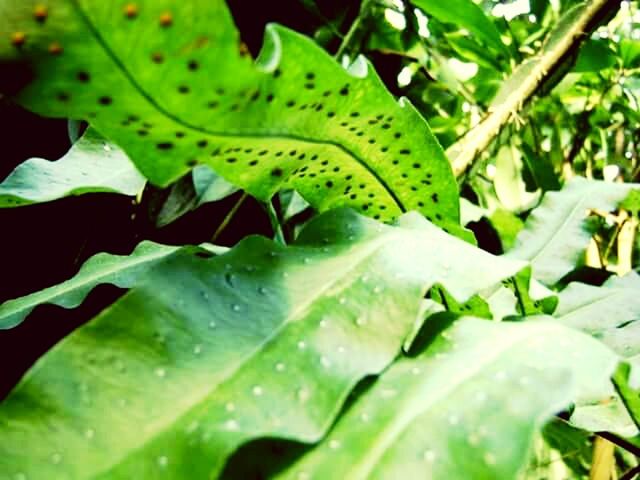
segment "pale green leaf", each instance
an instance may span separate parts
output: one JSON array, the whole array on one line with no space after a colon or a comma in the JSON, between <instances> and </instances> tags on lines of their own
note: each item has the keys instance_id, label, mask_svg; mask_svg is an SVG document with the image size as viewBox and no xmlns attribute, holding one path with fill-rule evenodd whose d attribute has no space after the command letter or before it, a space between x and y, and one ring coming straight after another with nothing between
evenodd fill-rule
<instances>
[{"instance_id":1,"label":"pale green leaf","mask_svg":"<svg viewBox=\"0 0 640 480\"><path fill-rule=\"evenodd\" d=\"M177 247L167 246L147 241L142 241L131 254L127 256L99 253L87 260L78 273L72 278L66 281L23 297L6 301L0 305L0 330L13 327L21 323L36 306L47 303L54 304L66 308L74 308L81 304L86 296L95 286L105 283L109 283L122 288L128 288L135 284L146 271L170 254L176 251Z\"/></svg>"},{"instance_id":2,"label":"pale green leaf","mask_svg":"<svg viewBox=\"0 0 640 480\"><path fill-rule=\"evenodd\" d=\"M518 213L532 208L537 202L540 196L540 191L532 192L528 192L522 177L523 169L522 153L519 148L512 144L510 145L503 145L499 150L496 157L494 184L496 195L504 207L511 211Z\"/></svg>"},{"instance_id":3,"label":"pale green leaf","mask_svg":"<svg viewBox=\"0 0 640 480\"><path fill-rule=\"evenodd\" d=\"M166 478L215 478L232 452L248 440L268 436L315 442L323 438L355 384L366 375L378 373L395 358L421 310L422 298L430 286L441 281L461 300L521 269L522 263L497 258L449 235L414 213L403 217L403 227L388 227L343 209L317 218L305 229L297 246L284 247L260 237L249 237L225 255L206 259L184 250L170 257L150 273L148 282L137 287L87 325L75 331L46 354L0 406L0 476L25 475L29 478L97 479Z\"/></svg>"},{"instance_id":4,"label":"pale green leaf","mask_svg":"<svg viewBox=\"0 0 640 480\"><path fill-rule=\"evenodd\" d=\"M39 158L32 158L19 165L0 185L0 208L13 207L56 200L70 196L98 192L112 192L132 196L136 195L144 188L145 180L125 154L120 149L90 128L72 147L66 155L57 161L50 161Z\"/></svg>"},{"instance_id":5,"label":"pale green leaf","mask_svg":"<svg viewBox=\"0 0 640 480\"><path fill-rule=\"evenodd\" d=\"M639 276L633 272L625 276L606 283L603 287L598 287L575 282L569 284L559 295L559 304L554 316L565 325L582 330L601 340L622 356L628 358L640 356L640 298L638 287Z\"/></svg>"},{"instance_id":6,"label":"pale green leaf","mask_svg":"<svg viewBox=\"0 0 640 480\"><path fill-rule=\"evenodd\" d=\"M275 478L297 479L304 475L308 478L386 479L393 478L476 479L513 480L526 464L534 433L555 413L577 400L604 398L611 390L609 379L617 363L617 356L597 341L582 333L563 327L556 322L494 323L476 319L462 319L446 330L418 357L399 360L350 407L324 441Z\"/></svg>"},{"instance_id":7,"label":"pale green leaf","mask_svg":"<svg viewBox=\"0 0 640 480\"><path fill-rule=\"evenodd\" d=\"M566 185L562 191L546 193L539 207L535 209L527 219L524 230L520 232L515 245L505 256L531 261L534 277L547 285L555 283L581 263L591 235L583 226L590 209L612 211L632 190L640 188L637 184L626 184L592 181L577 177Z\"/></svg>"}]
</instances>

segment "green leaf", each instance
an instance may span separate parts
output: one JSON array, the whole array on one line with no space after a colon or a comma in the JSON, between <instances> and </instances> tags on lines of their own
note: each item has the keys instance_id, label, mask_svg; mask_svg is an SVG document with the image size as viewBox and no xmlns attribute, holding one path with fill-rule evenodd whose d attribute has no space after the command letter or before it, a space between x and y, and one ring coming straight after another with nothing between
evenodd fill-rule
<instances>
[{"instance_id":1,"label":"green leaf","mask_svg":"<svg viewBox=\"0 0 640 480\"><path fill-rule=\"evenodd\" d=\"M319 441L330 427L353 386L364 376L380 372L393 360L420 313L423 295L434 282L442 282L460 301L522 268L522 263L500 259L446 234L415 213L404 216L400 227L389 227L341 209L315 218L301 234L299 245L287 248L260 237L249 237L225 255L204 259L184 249L150 272L148 282L133 289L112 307L53 347L0 405L0 476L23 474L29 478L118 479L159 477L174 478L215 478L230 453L250 439L271 436L310 442Z\"/></svg>"},{"instance_id":2,"label":"green leaf","mask_svg":"<svg viewBox=\"0 0 640 480\"><path fill-rule=\"evenodd\" d=\"M526 464L533 436L554 413L580 398L601 398L611 390L609 378L617 363L616 356L603 345L586 335L561 326L556 322L494 323L476 319L462 319L446 330L418 357L400 359L348 409L324 441L275 478L338 478L361 479L416 478L457 479L514 479ZM569 349L575 358L567 355Z\"/></svg>"},{"instance_id":3,"label":"green leaf","mask_svg":"<svg viewBox=\"0 0 640 480\"><path fill-rule=\"evenodd\" d=\"M609 68L615 67L617 62L617 58L615 54L610 48L607 40L602 40L590 39L584 43L579 52L573 72L600 72Z\"/></svg>"},{"instance_id":4,"label":"green leaf","mask_svg":"<svg viewBox=\"0 0 640 480\"><path fill-rule=\"evenodd\" d=\"M501 40L500 34L495 26L484 13L480 7L470 0L453 0L446 3L436 0L412 0L413 4L421 9L428 14L436 18L441 22L453 24L461 28L465 28L477 39L496 52L503 55L506 60L510 57L509 51Z\"/></svg>"},{"instance_id":5,"label":"green leaf","mask_svg":"<svg viewBox=\"0 0 640 480\"><path fill-rule=\"evenodd\" d=\"M493 318L492 313L486 301L479 295L475 295L463 303L456 301L454 297L448 293L446 289L441 285L436 285L430 292L430 298L443 306L447 312L458 315L471 315L476 317L489 319Z\"/></svg>"},{"instance_id":6,"label":"green leaf","mask_svg":"<svg viewBox=\"0 0 640 480\"><path fill-rule=\"evenodd\" d=\"M192 173L194 189L197 197L197 202L198 206L206 203L219 201L235 193L238 189L213 172L211 169L205 166L200 166L193 169Z\"/></svg>"},{"instance_id":7,"label":"green leaf","mask_svg":"<svg viewBox=\"0 0 640 480\"><path fill-rule=\"evenodd\" d=\"M69 151L65 156L54 162L38 158L29 159L17 167L0 185L0 208L13 207L56 200L69 196L97 192L113 192L133 196L140 192L146 182L125 154L116 146L106 140L90 128Z\"/></svg>"},{"instance_id":8,"label":"green leaf","mask_svg":"<svg viewBox=\"0 0 640 480\"><path fill-rule=\"evenodd\" d=\"M501 203L510 211L519 212L530 209L539 200L539 191L533 192L527 192L525 183L522 178L523 169L522 152L514 144L509 145L503 145L498 151L495 164L496 170L494 181L494 185L497 196Z\"/></svg>"},{"instance_id":9,"label":"green leaf","mask_svg":"<svg viewBox=\"0 0 640 480\"><path fill-rule=\"evenodd\" d=\"M524 224L520 218L507 210L500 208L493 211L489 219L492 225L496 231L500 239L503 251L509 250L514 244L518 234L522 229Z\"/></svg>"},{"instance_id":10,"label":"green leaf","mask_svg":"<svg viewBox=\"0 0 640 480\"><path fill-rule=\"evenodd\" d=\"M621 38L619 44L619 50L623 65L626 69L639 68L640 66L640 40L625 38Z\"/></svg>"},{"instance_id":11,"label":"green leaf","mask_svg":"<svg viewBox=\"0 0 640 480\"><path fill-rule=\"evenodd\" d=\"M640 187L636 184L626 184L591 181L578 177L566 184L562 191L546 193L539 207L532 212L517 239L516 244L505 256L512 258L516 258L530 261L533 269L533 277L547 284L554 284L578 265L581 261L591 235L584 227L584 221L587 216L589 209L614 210L623 199L633 190Z\"/></svg>"},{"instance_id":12,"label":"green leaf","mask_svg":"<svg viewBox=\"0 0 640 480\"><path fill-rule=\"evenodd\" d=\"M640 276L633 272L623 277L607 281L602 287L597 287L575 282L570 283L559 295L559 304L554 316L562 323L590 334L602 341L622 356L628 358L636 357L640 358L640 311L640 299L638 287Z\"/></svg>"},{"instance_id":13,"label":"green leaf","mask_svg":"<svg viewBox=\"0 0 640 480\"><path fill-rule=\"evenodd\" d=\"M554 316L562 324L582 331L601 341L617 353L636 369L640 366L640 329L637 321L640 316L640 304L638 297L639 275L632 273L622 277L612 277L603 286L599 287L574 282L569 284L559 295L559 304ZM624 406L624 397L614 396L606 402L579 406L570 420L586 429L610 431L625 436L636 435L638 432Z\"/></svg>"},{"instance_id":14,"label":"green leaf","mask_svg":"<svg viewBox=\"0 0 640 480\"><path fill-rule=\"evenodd\" d=\"M130 255L125 256L100 253L88 259L77 274L72 278L59 284L19 298L6 301L0 305L0 330L14 327L23 321L36 306L47 303L58 305L65 308L74 308L81 304L86 296L96 285L108 283L127 289L137 283L142 275L167 256L176 251L177 247L163 245L143 240Z\"/></svg>"},{"instance_id":15,"label":"green leaf","mask_svg":"<svg viewBox=\"0 0 640 480\"><path fill-rule=\"evenodd\" d=\"M619 366L612 379L617 391L631 416L637 428L640 428L640 393L637 387L635 388L630 384L631 380L631 368L629 364L624 363ZM635 383L637 384L637 374Z\"/></svg>"},{"instance_id":16,"label":"green leaf","mask_svg":"<svg viewBox=\"0 0 640 480\"><path fill-rule=\"evenodd\" d=\"M528 144L523 142L520 146L522 150L522 158L530 175L535 183L536 188L540 188L544 191L553 190L560 190L561 186L559 178L554 169L551 159L551 155L547 155L543 152L538 153L533 150ZM562 155L562 149L560 146L559 151Z\"/></svg>"},{"instance_id":17,"label":"green leaf","mask_svg":"<svg viewBox=\"0 0 640 480\"><path fill-rule=\"evenodd\" d=\"M278 25L269 25L261 56L256 64L239 48L240 40L224 0L181 2L173 0L146 0L124 5L100 0L58 1L51 3L45 22L34 19L35 0L6 4L0 22L0 31L24 34L24 43L16 47L9 41L0 44L0 60L28 66L34 79L16 95L21 104L43 115L88 119L95 128L122 147L145 176L162 187L179 178L197 164L206 164L222 177L264 202L282 187L294 188L319 211L348 205L377 219L392 220L405 210L418 210L441 225L458 222L458 192L449 162L425 121L407 101L396 102L368 63L361 57L347 72L310 39Z\"/></svg>"},{"instance_id":18,"label":"green leaf","mask_svg":"<svg viewBox=\"0 0 640 480\"><path fill-rule=\"evenodd\" d=\"M620 203L619 207L628 211L633 215L638 216L640 213L640 190L632 190L624 200Z\"/></svg>"},{"instance_id":19,"label":"green leaf","mask_svg":"<svg viewBox=\"0 0 640 480\"><path fill-rule=\"evenodd\" d=\"M165 226L206 203L219 201L236 192L237 188L227 182L205 165L194 167L191 173L186 175L165 189L148 186L141 203L147 206L147 211L150 218L157 227Z\"/></svg>"},{"instance_id":20,"label":"green leaf","mask_svg":"<svg viewBox=\"0 0 640 480\"><path fill-rule=\"evenodd\" d=\"M502 66L492 51L479 44L471 38L469 38L467 32L458 31L449 33L445 33L446 40L456 53L466 60L477 63L479 66L483 66L491 69L497 72L502 72Z\"/></svg>"},{"instance_id":21,"label":"green leaf","mask_svg":"<svg viewBox=\"0 0 640 480\"><path fill-rule=\"evenodd\" d=\"M555 418L545 426L543 431L544 437L548 444L561 453L562 461L574 472L580 475L587 475L589 471L592 459L592 442L590 442L591 433L574 427L569 423L559 418Z\"/></svg>"}]
</instances>

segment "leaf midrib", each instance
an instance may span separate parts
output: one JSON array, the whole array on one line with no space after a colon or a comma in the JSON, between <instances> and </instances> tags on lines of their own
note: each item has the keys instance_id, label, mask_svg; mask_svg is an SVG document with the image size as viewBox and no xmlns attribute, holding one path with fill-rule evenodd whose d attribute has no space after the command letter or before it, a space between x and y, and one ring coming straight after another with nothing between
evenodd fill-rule
<instances>
[{"instance_id":1,"label":"leaf midrib","mask_svg":"<svg viewBox=\"0 0 640 480\"><path fill-rule=\"evenodd\" d=\"M163 428L159 428L155 433L151 434L142 442L127 453L115 460L111 464L99 472L95 472L91 478L100 478L100 476L112 471L129 458L141 451L151 442L170 431L177 422L195 408L199 406L210 397L235 375L241 369L261 352L275 338L289 325L304 316L305 312L329 290L346 277L351 272L359 267L364 261L369 259L377 252L391 241L394 241L403 236L401 232L393 232L389 231L381 236L370 241L369 248L365 249L358 258L354 259L346 268L342 269L340 274L335 276L322 287L318 289L316 296L311 296L309 300L298 308L290 312L274 330L271 334L258 342L256 347L239 360L236 365L222 376L220 380L201 396L200 395L186 408L182 410L174 417L168 419ZM240 430L234 433L245 433L250 435L252 433Z\"/></svg>"},{"instance_id":2,"label":"leaf midrib","mask_svg":"<svg viewBox=\"0 0 640 480\"><path fill-rule=\"evenodd\" d=\"M488 365L494 362L507 352L517 347L518 344L530 338L531 332L527 329L514 338L508 337L509 342L499 349L492 343L491 354L482 361L474 361L464 373L457 378L452 378L447 384L447 388L440 390L427 402L418 403L418 399L423 397L425 385L429 385L429 380L419 383L404 395L407 400L405 407L419 405L418 408L395 408L400 413L382 428L379 434L375 435L376 440L372 441L372 447L368 449L365 461L355 463L349 478L367 479L377 464L389 447L414 419L453 393L467 381L473 378ZM552 324L546 324L545 327L552 331L558 328ZM494 336L492 342L496 341Z\"/></svg>"},{"instance_id":3,"label":"leaf midrib","mask_svg":"<svg viewBox=\"0 0 640 480\"><path fill-rule=\"evenodd\" d=\"M563 215L563 220L560 225L548 239L529 259L530 263L533 264L550 246L557 238L567 227L572 222L572 218L575 214L579 207L583 205L583 198L579 198L575 205L571 209L568 215ZM548 195L554 195L555 192L553 192ZM554 203L555 205L555 198ZM528 240L531 241L532 239Z\"/></svg>"},{"instance_id":4,"label":"leaf midrib","mask_svg":"<svg viewBox=\"0 0 640 480\"><path fill-rule=\"evenodd\" d=\"M252 133L238 132L230 133L218 132L194 125L169 112L158 104L142 87L120 59L110 47L97 28L76 0L70 0L73 6L84 23L108 56L131 84L150 104L162 114L184 127L209 135L221 137L260 138L266 137L272 139L294 140L319 145L330 145L342 151L357 162L370 174L376 179L398 206L402 212L406 212L406 208L395 192L379 174L365 161L361 159L352 151L342 144L329 140L317 140L289 133L273 132L264 132Z\"/></svg>"}]
</instances>

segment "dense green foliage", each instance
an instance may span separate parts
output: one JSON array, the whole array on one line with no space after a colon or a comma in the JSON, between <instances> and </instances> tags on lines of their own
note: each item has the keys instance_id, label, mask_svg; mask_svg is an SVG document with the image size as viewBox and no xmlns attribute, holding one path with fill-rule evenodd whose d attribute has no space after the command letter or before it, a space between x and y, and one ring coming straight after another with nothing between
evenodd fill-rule
<instances>
[{"instance_id":1,"label":"dense green foliage","mask_svg":"<svg viewBox=\"0 0 640 480\"><path fill-rule=\"evenodd\" d=\"M639 9L636 4L607 1L531 1L528 10L507 20L503 4L457 0L445 4L434 0L349 2L327 17L320 2L300 2L323 21L312 38L271 23L254 61L225 0L144 0L123 3L94 0L0 1L0 61L8 76L0 85L13 101L38 114L69 119L73 146L61 160L27 159L0 183L0 209L23 212L37 204L98 192L129 196L146 207L155 229L180 221L204 204L237 196L210 243L170 246L144 239L128 256L98 252L69 280L0 304L0 335L22 326L42 304L77 309L98 285L111 284L128 291L46 352L0 403L0 480L55 479L368 478L501 479L607 479L633 475L640 449L638 264L640 195L638 156L640 69ZM248 196L258 200L273 232L248 236L229 248L214 244ZM392 77L375 73L380 56L396 59ZM360 10L344 28L353 2Z\"/></svg>"}]
</instances>

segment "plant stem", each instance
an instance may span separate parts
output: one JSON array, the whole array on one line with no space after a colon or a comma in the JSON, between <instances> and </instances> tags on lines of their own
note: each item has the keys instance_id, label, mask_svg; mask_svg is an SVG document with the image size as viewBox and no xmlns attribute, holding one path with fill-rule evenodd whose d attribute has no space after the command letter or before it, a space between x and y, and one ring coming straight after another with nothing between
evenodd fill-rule
<instances>
[{"instance_id":1,"label":"plant stem","mask_svg":"<svg viewBox=\"0 0 640 480\"><path fill-rule=\"evenodd\" d=\"M618 263L616 273L621 276L630 272L633 268L632 259L633 261L633 252L635 240L635 236L638 225L638 219L633 216L630 216L624 209L621 213L622 221L620 228L617 233L617 247Z\"/></svg>"},{"instance_id":2,"label":"plant stem","mask_svg":"<svg viewBox=\"0 0 640 480\"><path fill-rule=\"evenodd\" d=\"M222 222L218 227L213 235L211 239L211 243L215 243L221 234L228 225L232 219L235 215L242 204L248 196L247 192L242 194L242 195L227 214Z\"/></svg>"},{"instance_id":3,"label":"plant stem","mask_svg":"<svg viewBox=\"0 0 640 480\"><path fill-rule=\"evenodd\" d=\"M287 245L286 241L285 236L276 211L271 201L263 203L263 206L269 217L270 221L274 234L274 240L282 245Z\"/></svg>"},{"instance_id":4,"label":"plant stem","mask_svg":"<svg viewBox=\"0 0 640 480\"><path fill-rule=\"evenodd\" d=\"M584 9L559 40L550 47L545 44L535 59L535 63L522 82L506 96L502 102L494 106L490 115L470 131L460 140L447 149L447 154L451 160L455 175L460 177L473 163L477 155L488 147L501 130L524 106L535 94L539 89L558 69L564 62L581 44L585 40L589 38L589 33L597 26L599 21L620 4L620 0L594 0L583 8Z\"/></svg>"},{"instance_id":5,"label":"plant stem","mask_svg":"<svg viewBox=\"0 0 640 480\"><path fill-rule=\"evenodd\" d=\"M340 63L342 57L348 50L354 38L361 28L365 16L368 16L368 11L371 0L363 0L361 6L360 11L358 15L352 24L349 30L343 39L338 50L335 55L335 57Z\"/></svg>"},{"instance_id":6,"label":"plant stem","mask_svg":"<svg viewBox=\"0 0 640 480\"><path fill-rule=\"evenodd\" d=\"M592 464L589 476L589 480L611 480L611 473L614 468L615 464L614 452L615 448L614 444L600 436L596 436L594 443Z\"/></svg>"},{"instance_id":7,"label":"plant stem","mask_svg":"<svg viewBox=\"0 0 640 480\"><path fill-rule=\"evenodd\" d=\"M632 480L637 476L640 474L640 465L638 465L629 470L620 477L619 480Z\"/></svg>"},{"instance_id":8,"label":"plant stem","mask_svg":"<svg viewBox=\"0 0 640 480\"><path fill-rule=\"evenodd\" d=\"M598 432L597 436L601 437L607 440L621 448L631 453L636 456L640 457L640 447L632 443L627 440L617 436L617 435L607 432Z\"/></svg>"}]
</instances>

